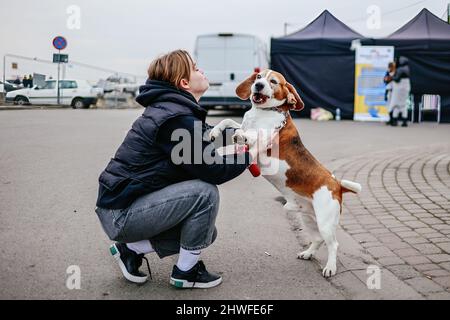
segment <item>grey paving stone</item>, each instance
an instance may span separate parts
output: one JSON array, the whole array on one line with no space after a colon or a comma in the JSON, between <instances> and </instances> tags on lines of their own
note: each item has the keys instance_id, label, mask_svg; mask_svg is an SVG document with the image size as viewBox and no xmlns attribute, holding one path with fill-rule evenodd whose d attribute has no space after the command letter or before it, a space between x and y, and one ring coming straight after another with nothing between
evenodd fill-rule
<instances>
[{"instance_id":1,"label":"grey paving stone","mask_svg":"<svg viewBox=\"0 0 450 320\"><path fill-rule=\"evenodd\" d=\"M448 240L448 238L444 237L440 238L434 238L430 239L430 242L437 244L438 243L447 242Z\"/></svg>"},{"instance_id":2,"label":"grey paving stone","mask_svg":"<svg viewBox=\"0 0 450 320\"><path fill-rule=\"evenodd\" d=\"M414 229L424 228L428 228L428 227L425 223L418 221L405 221L404 224Z\"/></svg>"},{"instance_id":3,"label":"grey paving stone","mask_svg":"<svg viewBox=\"0 0 450 320\"><path fill-rule=\"evenodd\" d=\"M369 230L369 231L373 229L377 229L385 227L384 226L384 225L380 223L376 223L378 224L371 224L363 225L365 229Z\"/></svg>"},{"instance_id":4,"label":"grey paving stone","mask_svg":"<svg viewBox=\"0 0 450 320\"><path fill-rule=\"evenodd\" d=\"M418 250L421 254L436 254L441 253L442 250L438 247L436 245L429 243L425 243L427 244L414 244L413 247Z\"/></svg>"},{"instance_id":5,"label":"grey paving stone","mask_svg":"<svg viewBox=\"0 0 450 320\"><path fill-rule=\"evenodd\" d=\"M450 262L446 262L438 264L443 268L449 271L450 271Z\"/></svg>"},{"instance_id":6,"label":"grey paving stone","mask_svg":"<svg viewBox=\"0 0 450 320\"><path fill-rule=\"evenodd\" d=\"M398 220L403 221L401 222L412 221L419 221L415 217L408 214L409 215L401 216L397 216Z\"/></svg>"},{"instance_id":7,"label":"grey paving stone","mask_svg":"<svg viewBox=\"0 0 450 320\"><path fill-rule=\"evenodd\" d=\"M399 243L402 242L402 239L394 234L392 233L388 234L385 234L378 236L378 239L385 244L387 244L397 242Z\"/></svg>"},{"instance_id":8,"label":"grey paving stone","mask_svg":"<svg viewBox=\"0 0 450 320\"><path fill-rule=\"evenodd\" d=\"M378 259L378 263L383 266L400 265L405 264L404 260L396 256L391 256L393 257L385 257Z\"/></svg>"},{"instance_id":9,"label":"grey paving stone","mask_svg":"<svg viewBox=\"0 0 450 320\"><path fill-rule=\"evenodd\" d=\"M441 248L444 252L449 253L450 253L450 241L448 242L444 242L436 244L439 248Z\"/></svg>"},{"instance_id":10,"label":"grey paving stone","mask_svg":"<svg viewBox=\"0 0 450 320\"><path fill-rule=\"evenodd\" d=\"M418 250L411 248L407 248L409 249L402 249L394 250L394 253L398 255L399 257L403 258L405 257L416 256L420 255L420 252Z\"/></svg>"},{"instance_id":11,"label":"grey paving stone","mask_svg":"<svg viewBox=\"0 0 450 320\"><path fill-rule=\"evenodd\" d=\"M432 214L424 212L425 211L421 210L417 213L414 213L414 216L418 218L423 221L423 219L436 219Z\"/></svg>"},{"instance_id":12,"label":"grey paving stone","mask_svg":"<svg viewBox=\"0 0 450 320\"><path fill-rule=\"evenodd\" d=\"M352 235L357 234L367 233L367 230L363 229L357 229L353 230L347 230L348 233Z\"/></svg>"},{"instance_id":13,"label":"grey paving stone","mask_svg":"<svg viewBox=\"0 0 450 320\"><path fill-rule=\"evenodd\" d=\"M378 241L374 241L376 242L365 242L359 243L365 248L376 247L380 246L380 242Z\"/></svg>"},{"instance_id":14,"label":"grey paving stone","mask_svg":"<svg viewBox=\"0 0 450 320\"><path fill-rule=\"evenodd\" d=\"M421 221L427 224L431 225L443 223L441 222L443 221L437 218L422 218Z\"/></svg>"},{"instance_id":15,"label":"grey paving stone","mask_svg":"<svg viewBox=\"0 0 450 320\"><path fill-rule=\"evenodd\" d=\"M418 237L420 235L416 232L412 231L407 231L403 232L398 232L396 233L399 237L404 238L414 237Z\"/></svg>"},{"instance_id":16,"label":"grey paving stone","mask_svg":"<svg viewBox=\"0 0 450 320\"><path fill-rule=\"evenodd\" d=\"M367 248L367 250L370 254L376 258L380 258L385 257L395 256L394 252L393 252L389 249L383 246L378 246L380 247L373 247Z\"/></svg>"},{"instance_id":17,"label":"grey paving stone","mask_svg":"<svg viewBox=\"0 0 450 320\"><path fill-rule=\"evenodd\" d=\"M359 224L348 224L348 225L346 224L344 228L346 230L350 230L361 229L361 225Z\"/></svg>"},{"instance_id":18,"label":"grey paving stone","mask_svg":"<svg viewBox=\"0 0 450 320\"><path fill-rule=\"evenodd\" d=\"M413 216L408 213L408 214L398 216L400 215L398 215L396 216L398 220L403 221L401 222L410 221L418 221L418 219L417 218Z\"/></svg>"},{"instance_id":19,"label":"grey paving stone","mask_svg":"<svg viewBox=\"0 0 450 320\"><path fill-rule=\"evenodd\" d=\"M402 232L412 231L412 229L408 227L402 226L403 227L399 227L389 228L391 231L395 233Z\"/></svg>"},{"instance_id":20,"label":"grey paving stone","mask_svg":"<svg viewBox=\"0 0 450 320\"><path fill-rule=\"evenodd\" d=\"M375 235L390 234L391 234L391 231L389 229L385 228L377 228L369 230L369 232Z\"/></svg>"},{"instance_id":21,"label":"grey paving stone","mask_svg":"<svg viewBox=\"0 0 450 320\"><path fill-rule=\"evenodd\" d=\"M416 278L409 279L405 281L407 283L413 287L413 288L419 292L424 294L438 292L442 292L443 288L442 287L431 280L424 277L414 277Z\"/></svg>"},{"instance_id":22,"label":"grey paving stone","mask_svg":"<svg viewBox=\"0 0 450 320\"><path fill-rule=\"evenodd\" d=\"M433 263L429 263L427 264L423 264L413 265L415 266L413 267L419 271L424 272L431 270L436 270L437 266L437 265Z\"/></svg>"},{"instance_id":23,"label":"grey paving stone","mask_svg":"<svg viewBox=\"0 0 450 320\"><path fill-rule=\"evenodd\" d=\"M395 221L389 220L385 220L387 221L382 221L382 224L385 226L390 229L397 228L405 228L403 223L396 220ZM399 230L402 231L408 231L409 229L409 228L405 230Z\"/></svg>"},{"instance_id":24,"label":"grey paving stone","mask_svg":"<svg viewBox=\"0 0 450 320\"><path fill-rule=\"evenodd\" d=\"M425 275L430 276L434 278L435 277L439 277L450 276L450 272L446 271L448 270L439 269L435 269L433 270L429 270L424 272Z\"/></svg>"},{"instance_id":25,"label":"grey paving stone","mask_svg":"<svg viewBox=\"0 0 450 320\"><path fill-rule=\"evenodd\" d=\"M387 266L387 268L391 271L398 277L403 280L410 279L415 277L419 277L422 275L411 266L407 265L395 265L393 266Z\"/></svg>"},{"instance_id":26,"label":"grey paving stone","mask_svg":"<svg viewBox=\"0 0 450 320\"><path fill-rule=\"evenodd\" d=\"M423 256L408 256L402 258L406 261L405 262L411 265L415 265L422 264L430 263L431 261L427 258Z\"/></svg>"},{"instance_id":27,"label":"grey paving stone","mask_svg":"<svg viewBox=\"0 0 450 320\"><path fill-rule=\"evenodd\" d=\"M436 233L436 230L432 228L428 227L423 227L425 228L420 228L414 229L414 231L420 234L425 235L429 234Z\"/></svg>"},{"instance_id":28,"label":"grey paving stone","mask_svg":"<svg viewBox=\"0 0 450 320\"><path fill-rule=\"evenodd\" d=\"M422 205L423 204L431 204L432 202L430 200L426 199L415 199L415 202Z\"/></svg>"},{"instance_id":29,"label":"grey paving stone","mask_svg":"<svg viewBox=\"0 0 450 320\"><path fill-rule=\"evenodd\" d=\"M433 278L433 282L434 281L445 288L448 289L450 288L450 276L446 276L444 277L437 277Z\"/></svg>"},{"instance_id":30,"label":"grey paving stone","mask_svg":"<svg viewBox=\"0 0 450 320\"><path fill-rule=\"evenodd\" d=\"M407 204L402 206L409 211L409 210L420 209L420 206L419 206L415 204ZM410 201L412 200L408 199L408 203L412 202Z\"/></svg>"},{"instance_id":31,"label":"grey paving stone","mask_svg":"<svg viewBox=\"0 0 450 320\"><path fill-rule=\"evenodd\" d=\"M427 238L427 239L440 238L444 237L445 236L441 233L437 232L434 233L426 234L423 236Z\"/></svg>"},{"instance_id":32,"label":"grey paving stone","mask_svg":"<svg viewBox=\"0 0 450 320\"><path fill-rule=\"evenodd\" d=\"M366 233L364 234L357 234L353 236L354 239L359 242L376 242L379 240L376 237L371 234Z\"/></svg>"},{"instance_id":33,"label":"grey paving stone","mask_svg":"<svg viewBox=\"0 0 450 320\"><path fill-rule=\"evenodd\" d=\"M404 241L410 244L418 244L427 243L430 241L422 237L408 237L403 239Z\"/></svg>"},{"instance_id":34,"label":"grey paving stone","mask_svg":"<svg viewBox=\"0 0 450 320\"><path fill-rule=\"evenodd\" d=\"M393 250L400 249L410 249L412 248L411 245L405 242L393 242L391 243L387 243L386 245L389 249Z\"/></svg>"},{"instance_id":35,"label":"grey paving stone","mask_svg":"<svg viewBox=\"0 0 450 320\"><path fill-rule=\"evenodd\" d=\"M446 254L433 254L429 255L426 255L430 260L436 263L446 262L450 261L450 255Z\"/></svg>"},{"instance_id":36,"label":"grey paving stone","mask_svg":"<svg viewBox=\"0 0 450 320\"><path fill-rule=\"evenodd\" d=\"M430 204L426 203L428 204L421 204L422 208L429 210L432 209L437 209L441 208L437 205L432 203Z\"/></svg>"}]
</instances>

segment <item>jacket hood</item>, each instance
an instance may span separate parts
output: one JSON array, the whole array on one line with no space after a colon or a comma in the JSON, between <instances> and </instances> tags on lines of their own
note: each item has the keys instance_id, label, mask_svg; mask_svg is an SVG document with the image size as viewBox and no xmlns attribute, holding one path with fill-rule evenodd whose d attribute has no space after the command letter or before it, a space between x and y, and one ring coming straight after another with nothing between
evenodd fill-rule
<instances>
[{"instance_id":1,"label":"jacket hood","mask_svg":"<svg viewBox=\"0 0 450 320\"><path fill-rule=\"evenodd\" d=\"M206 115L206 110L199 105L193 96L193 95L186 91L178 88L166 82L154 80L147 80L145 85L141 86L139 89L139 94L136 99L139 104L146 108L156 103L163 102L171 102L183 105L192 108L194 112L198 113L198 112L202 115Z\"/></svg>"}]
</instances>

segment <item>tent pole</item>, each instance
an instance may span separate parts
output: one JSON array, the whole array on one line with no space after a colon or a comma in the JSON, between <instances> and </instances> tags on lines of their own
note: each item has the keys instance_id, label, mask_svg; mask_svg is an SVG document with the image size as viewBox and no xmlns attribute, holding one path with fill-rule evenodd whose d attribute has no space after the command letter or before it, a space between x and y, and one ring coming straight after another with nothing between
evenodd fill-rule
<instances>
[{"instance_id":1,"label":"tent pole","mask_svg":"<svg viewBox=\"0 0 450 320\"><path fill-rule=\"evenodd\" d=\"M447 12L447 21L450 25L450 3L448 3Z\"/></svg>"}]
</instances>

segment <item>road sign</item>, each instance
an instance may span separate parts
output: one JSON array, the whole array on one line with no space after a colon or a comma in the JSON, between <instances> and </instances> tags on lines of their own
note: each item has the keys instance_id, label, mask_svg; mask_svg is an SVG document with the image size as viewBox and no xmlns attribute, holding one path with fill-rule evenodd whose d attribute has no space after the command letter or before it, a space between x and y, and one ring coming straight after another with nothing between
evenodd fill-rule
<instances>
[{"instance_id":1,"label":"road sign","mask_svg":"<svg viewBox=\"0 0 450 320\"><path fill-rule=\"evenodd\" d=\"M53 46L58 50L64 50L67 46L67 41L64 37L60 36L58 36L53 39Z\"/></svg>"},{"instance_id":2,"label":"road sign","mask_svg":"<svg viewBox=\"0 0 450 320\"><path fill-rule=\"evenodd\" d=\"M64 50L67 46L67 41L64 37L60 36L58 36L53 39L53 47L60 51L58 54L54 54L53 57L53 62L58 64L58 68L57 73L58 77L57 82L57 104L60 104L60 87L59 83L60 79L60 64L63 63L67 63L68 61L68 55L59 54L61 50Z\"/></svg>"},{"instance_id":3,"label":"road sign","mask_svg":"<svg viewBox=\"0 0 450 320\"><path fill-rule=\"evenodd\" d=\"M68 54L53 54L53 62L56 63L68 63Z\"/></svg>"}]
</instances>

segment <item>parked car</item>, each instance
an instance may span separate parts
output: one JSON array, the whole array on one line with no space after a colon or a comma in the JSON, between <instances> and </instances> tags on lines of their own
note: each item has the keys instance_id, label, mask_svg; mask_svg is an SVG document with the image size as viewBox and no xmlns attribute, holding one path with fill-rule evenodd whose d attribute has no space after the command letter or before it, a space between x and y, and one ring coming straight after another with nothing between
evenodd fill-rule
<instances>
[{"instance_id":1,"label":"parked car","mask_svg":"<svg viewBox=\"0 0 450 320\"><path fill-rule=\"evenodd\" d=\"M5 82L5 85L1 80L0 82L0 92L8 92L16 90L23 88L23 86L19 85L17 85L8 81Z\"/></svg>"},{"instance_id":2,"label":"parked car","mask_svg":"<svg viewBox=\"0 0 450 320\"><path fill-rule=\"evenodd\" d=\"M97 85L98 87L103 88L104 93L109 93L115 91L131 94L133 97L137 95L140 85L134 79L121 76L112 75L105 80L100 80Z\"/></svg>"},{"instance_id":3,"label":"parked car","mask_svg":"<svg viewBox=\"0 0 450 320\"><path fill-rule=\"evenodd\" d=\"M75 108L88 108L91 104L95 104L99 95L101 90L93 87L85 80L59 80L60 94L60 105L69 105ZM46 80L44 86L35 86L31 88L26 88L9 92L6 94L6 101L21 105L26 104L32 104L57 105L57 80Z\"/></svg>"},{"instance_id":4,"label":"parked car","mask_svg":"<svg viewBox=\"0 0 450 320\"><path fill-rule=\"evenodd\" d=\"M266 69L268 66L268 56L266 46L260 39L252 35L226 33L202 35L197 37L194 54L197 65L202 69L209 80L210 84L210 88L198 103L208 109L218 105L225 106L236 105L247 106L251 105L249 101L242 101L236 96L235 91L238 84L244 80L254 71Z\"/></svg>"}]
</instances>

